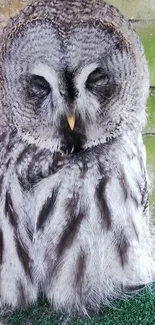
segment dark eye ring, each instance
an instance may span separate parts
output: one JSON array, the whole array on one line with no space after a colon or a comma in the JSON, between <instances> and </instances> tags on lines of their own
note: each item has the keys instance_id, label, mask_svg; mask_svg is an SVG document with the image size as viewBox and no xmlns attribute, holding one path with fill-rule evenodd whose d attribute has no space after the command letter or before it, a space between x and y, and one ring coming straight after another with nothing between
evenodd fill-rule
<instances>
[{"instance_id":1,"label":"dark eye ring","mask_svg":"<svg viewBox=\"0 0 155 325\"><path fill-rule=\"evenodd\" d=\"M108 81L108 77L105 73L105 71L101 68L96 68L95 70L90 73L87 79L86 84L86 89L87 87L89 91L90 90L94 87L98 87L106 85Z\"/></svg>"},{"instance_id":2,"label":"dark eye ring","mask_svg":"<svg viewBox=\"0 0 155 325\"><path fill-rule=\"evenodd\" d=\"M29 78L27 86L27 90L29 97L34 97L41 98L45 97L50 93L51 89L50 85L44 77L37 75L31 75Z\"/></svg>"}]
</instances>

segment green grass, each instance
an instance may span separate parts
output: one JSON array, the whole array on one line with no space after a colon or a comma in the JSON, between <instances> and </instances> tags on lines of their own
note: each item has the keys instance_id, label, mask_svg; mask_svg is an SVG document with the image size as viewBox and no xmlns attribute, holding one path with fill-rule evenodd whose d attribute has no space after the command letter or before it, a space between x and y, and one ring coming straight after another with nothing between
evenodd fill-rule
<instances>
[{"instance_id":1,"label":"green grass","mask_svg":"<svg viewBox=\"0 0 155 325\"><path fill-rule=\"evenodd\" d=\"M71 319L67 324L76 325L123 325L155 325L155 292L150 288L146 289L140 294L135 297L125 301L118 301L114 303L112 307L102 308L99 316L88 318L79 318L75 317ZM61 325L66 318L59 315L52 315L52 312L48 303L40 300L38 304L35 308L30 308L25 311L21 313L19 312L13 315L7 325L55 325Z\"/></svg>"}]
</instances>

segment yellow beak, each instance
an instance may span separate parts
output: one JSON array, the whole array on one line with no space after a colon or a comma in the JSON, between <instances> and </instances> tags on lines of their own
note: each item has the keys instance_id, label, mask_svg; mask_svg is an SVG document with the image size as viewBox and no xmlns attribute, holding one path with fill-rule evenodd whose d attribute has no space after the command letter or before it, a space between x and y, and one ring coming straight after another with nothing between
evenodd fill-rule
<instances>
[{"instance_id":1,"label":"yellow beak","mask_svg":"<svg viewBox=\"0 0 155 325\"><path fill-rule=\"evenodd\" d=\"M75 124L75 117L73 114L71 117L70 115L67 119L69 125L71 130L74 130Z\"/></svg>"}]
</instances>

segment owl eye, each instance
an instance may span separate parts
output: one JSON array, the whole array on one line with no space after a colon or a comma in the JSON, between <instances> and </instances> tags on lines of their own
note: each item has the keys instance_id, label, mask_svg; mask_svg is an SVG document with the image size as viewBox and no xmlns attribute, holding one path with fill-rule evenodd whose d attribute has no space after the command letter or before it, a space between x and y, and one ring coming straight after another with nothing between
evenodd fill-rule
<instances>
[{"instance_id":1,"label":"owl eye","mask_svg":"<svg viewBox=\"0 0 155 325\"><path fill-rule=\"evenodd\" d=\"M108 78L106 74L105 73L102 68L97 68L92 72L91 72L87 79L86 84L86 88L91 91L92 90L95 88L102 87L107 84L108 80Z\"/></svg>"},{"instance_id":2,"label":"owl eye","mask_svg":"<svg viewBox=\"0 0 155 325\"><path fill-rule=\"evenodd\" d=\"M41 76L35 75L31 75L29 79L28 85L28 89L27 89L29 97L33 98L34 97L40 98L41 99L45 97L50 93L51 89L50 84Z\"/></svg>"}]
</instances>

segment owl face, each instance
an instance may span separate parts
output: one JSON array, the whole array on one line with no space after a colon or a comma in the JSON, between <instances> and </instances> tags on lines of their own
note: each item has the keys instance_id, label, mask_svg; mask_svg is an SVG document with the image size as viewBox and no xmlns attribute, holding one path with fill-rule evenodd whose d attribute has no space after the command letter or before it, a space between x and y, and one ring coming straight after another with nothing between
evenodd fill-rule
<instances>
[{"instance_id":1,"label":"owl face","mask_svg":"<svg viewBox=\"0 0 155 325\"><path fill-rule=\"evenodd\" d=\"M101 143L130 130L133 124L139 128L140 120L145 120L145 102L148 94L147 73L147 67L141 47L138 42L140 58L125 37L110 25L98 20L93 21L92 16L84 20L66 25L63 29L51 21L37 20L17 29L13 38L8 42L3 59L3 72L4 80L2 97L5 98L5 104L9 109L10 120L24 139L30 143L37 142L55 150L60 149L70 151L77 146L79 150ZM69 127L68 119L72 115L75 121L74 130Z\"/></svg>"}]
</instances>

